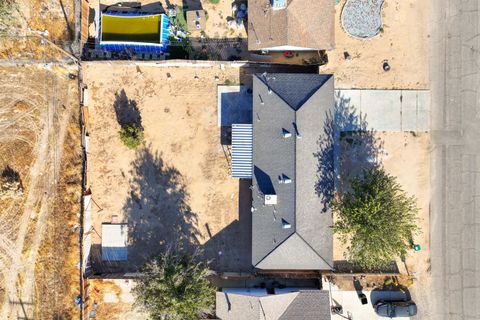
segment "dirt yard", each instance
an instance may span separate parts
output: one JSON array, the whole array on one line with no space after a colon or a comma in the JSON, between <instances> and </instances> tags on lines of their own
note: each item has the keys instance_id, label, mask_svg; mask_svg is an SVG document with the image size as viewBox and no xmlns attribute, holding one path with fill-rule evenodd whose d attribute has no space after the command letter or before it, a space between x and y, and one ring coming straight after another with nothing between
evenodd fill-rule
<instances>
[{"instance_id":1,"label":"dirt yard","mask_svg":"<svg viewBox=\"0 0 480 320\"><path fill-rule=\"evenodd\" d=\"M420 209L419 216L419 226L422 233L414 238L414 242L421 245L421 251L417 252L411 251L404 265L399 259L397 263L399 270L403 276L410 276L414 285L412 292L426 287L430 281L429 207L430 203L430 164L429 151L430 135L426 133L406 132L377 132L372 141L378 148L378 159L388 173L396 177L403 188L410 195L414 195L417 199L417 203ZM343 162L341 168L342 176L348 174L355 174L356 170L351 169L357 167L352 159L362 162L367 159L359 159L358 155L354 155L350 152L357 152L347 143L342 143L342 150L346 153L342 156ZM334 261L344 260L345 246L341 244L338 238L334 237ZM344 289L348 289L348 284L352 282L348 278ZM379 284L378 279L369 281ZM408 284L404 278L403 284Z\"/></svg>"},{"instance_id":2,"label":"dirt yard","mask_svg":"<svg viewBox=\"0 0 480 320\"><path fill-rule=\"evenodd\" d=\"M21 192L4 194L0 200L0 224L6 229L1 231L0 252L0 263L1 267L0 281L1 293L0 318L5 319L16 318L20 316L31 318L39 309L42 316L45 307L53 313L70 315L63 312L63 299L69 300L69 307L74 295L78 293L69 281L73 278L79 280L74 268L78 261L59 249L67 247L66 251L74 254L76 243L71 241L68 231L66 238L58 239L49 245L43 241L46 230L53 226L66 228L70 231L69 219L76 219L78 208L62 206L55 221L50 220L51 211L57 204L57 183L65 178L60 172L63 148L70 118L78 106L77 82L69 79L68 74L76 71L75 66L21 66L0 68L0 103L0 169L2 176L7 172L12 172L11 176L16 176L21 186ZM46 301L38 302L37 296L48 282L50 290L42 298L50 297ZM64 205L78 202L79 192L77 196L62 199ZM45 269L36 270L38 261L44 261ZM69 148L67 157L73 150ZM79 235L72 234L74 239Z\"/></svg>"},{"instance_id":3,"label":"dirt yard","mask_svg":"<svg viewBox=\"0 0 480 320\"><path fill-rule=\"evenodd\" d=\"M16 0L9 25L12 27L0 36L0 59L45 61L65 59L65 51L71 52L71 42L74 38L75 20L75 1L71 0L48 1L34 0Z\"/></svg>"},{"instance_id":4,"label":"dirt yard","mask_svg":"<svg viewBox=\"0 0 480 320\"><path fill-rule=\"evenodd\" d=\"M150 256L166 245L176 244L192 250L201 248L216 270L232 269L237 270L250 265L248 228L240 230L239 219L239 193L245 193L245 188L229 176L229 166L224 149L220 143L220 129L217 123L217 85L227 81L239 83L239 69L226 66L223 71L219 64L212 67L145 67L141 65L114 65L94 63L83 63L84 81L88 85L90 98L90 125L91 148L88 158L88 178L95 204L92 208L94 227L94 242L92 250L94 269L107 272L111 266L118 268L117 263L101 262L100 250L102 223L123 222L128 224L128 262L124 270L135 270ZM145 144L136 150L126 149L119 137L120 123L128 118L135 119L144 128Z\"/></svg>"},{"instance_id":5,"label":"dirt yard","mask_svg":"<svg viewBox=\"0 0 480 320\"><path fill-rule=\"evenodd\" d=\"M17 11L18 18L16 19L24 30L28 28L37 31L48 31L48 35L47 38L58 41L73 39L75 16L74 18L75 1L71 0L46 1L38 0L17 0L18 13Z\"/></svg>"},{"instance_id":6,"label":"dirt yard","mask_svg":"<svg viewBox=\"0 0 480 320\"><path fill-rule=\"evenodd\" d=\"M87 279L86 299L86 303L92 306L88 310L89 313L93 311L93 306L96 305L96 310L95 319L125 320L136 319L146 319L147 315L133 306L134 297L130 290L136 285L133 280L113 280Z\"/></svg>"},{"instance_id":7,"label":"dirt yard","mask_svg":"<svg viewBox=\"0 0 480 320\"><path fill-rule=\"evenodd\" d=\"M335 73L335 88L367 88L424 89L428 88L428 31L429 1L405 0L386 0L382 10L383 32L369 40L359 40L348 35L341 26L340 14L346 0L342 0L335 7L336 11L335 20L335 35L336 49L327 52L329 63L321 67L321 73ZM388 72L383 71L383 60L387 60L391 68ZM345 52L349 53L350 59L345 59Z\"/></svg>"}]
</instances>

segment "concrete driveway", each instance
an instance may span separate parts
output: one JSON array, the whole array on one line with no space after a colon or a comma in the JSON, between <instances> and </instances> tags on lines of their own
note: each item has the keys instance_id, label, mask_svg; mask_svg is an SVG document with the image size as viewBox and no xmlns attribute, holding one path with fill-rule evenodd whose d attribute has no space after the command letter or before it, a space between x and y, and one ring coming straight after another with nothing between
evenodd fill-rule
<instances>
[{"instance_id":1,"label":"concrete driveway","mask_svg":"<svg viewBox=\"0 0 480 320\"><path fill-rule=\"evenodd\" d=\"M348 104L351 108L355 109L356 113L361 114L367 124L367 129L379 131L429 131L430 125L429 117L430 113L430 92L427 90L376 90L353 89L349 90L337 90L335 95L337 104L341 101Z\"/></svg>"},{"instance_id":2,"label":"concrete driveway","mask_svg":"<svg viewBox=\"0 0 480 320\"><path fill-rule=\"evenodd\" d=\"M406 294L399 291L363 291L368 300L368 304L362 305L356 291L345 291L340 289L332 283L324 280L323 285L324 290L330 290L331 300L331 306L342 306L343 310L343 314L332 314L332 320L348 319L359 320L384 320L388 318L378 316L375 312L373 305L380 300L402 300L407 297ZM410 317L399 317L395 319L410 319Z\"/></svg>"}]
</instances>

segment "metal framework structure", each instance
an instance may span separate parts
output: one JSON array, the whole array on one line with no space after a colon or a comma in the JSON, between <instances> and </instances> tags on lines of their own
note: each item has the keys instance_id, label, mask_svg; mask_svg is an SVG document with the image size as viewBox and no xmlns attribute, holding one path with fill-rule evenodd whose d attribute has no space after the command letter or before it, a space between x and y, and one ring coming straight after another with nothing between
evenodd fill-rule
<instances>
[{"instance_id":1,"label":"metal framework structure","mask_svg":"<svg viewBox=\"0 0 480 320\"><path fill-rule=\"evenodd\" d=\"M252 124L232 124L232 177L237 178L250 179L252 178L253 158L253 128Z\"/></svg>"}]
</instances>

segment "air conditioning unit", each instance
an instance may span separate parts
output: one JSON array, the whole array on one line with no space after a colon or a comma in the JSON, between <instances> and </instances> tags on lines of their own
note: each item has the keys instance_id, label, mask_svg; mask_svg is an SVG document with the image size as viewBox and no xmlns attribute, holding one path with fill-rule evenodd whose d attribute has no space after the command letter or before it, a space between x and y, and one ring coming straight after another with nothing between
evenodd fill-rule
<instances>
[{"instance_id":1,"label":"air conditioning unit","mask_svg":"<svg viewBox=\"0 0 480 320\"><path fill-rule=\"evenodd\" d=\"M266 194L264 200L265 205L276 205L277 203L277 195L273 194Z\"/></svg>"}]
</instances>

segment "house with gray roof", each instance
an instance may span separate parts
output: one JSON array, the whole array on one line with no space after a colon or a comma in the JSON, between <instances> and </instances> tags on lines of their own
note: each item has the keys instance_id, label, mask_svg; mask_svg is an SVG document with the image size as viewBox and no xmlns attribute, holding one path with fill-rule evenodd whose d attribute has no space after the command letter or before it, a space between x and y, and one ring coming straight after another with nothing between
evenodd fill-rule
<instances>
[{"instance_id":1,"label":"house with gray roof","mask_svg":"<svg viewBox=\"0 0 480 320\"><path fill-rule=\"evenodd\" d=\"M335 9L333 0L317 0L313 1L305 0L248 0L248 49L252 51L279 51L292 50L296 51L309 50L328 50L334 48L334 25Z\"/></svg>"},{"instance_id":2,"label":"house with gray roof","mask_svg":"<svg viewBox=\"0 0 480 320\"><path fill-rule=\"evenodd\" d=\"M268 74L264 73L253 76L253 135L252 214L252 263L255 268L266 270L329 270L333 269L332 236L332 213L328 210L324 210L323 196L317 192L319 158L319 141L324 133L324 128L334 108L334 87L332 75L307 74Z\"/></svg>"},{"instance_id":3,"label":"house with gray roof","mask_svg":"<svg viewBox=\"0 0 480 320\"><path fill-rule=\"evenodd\" d=\"M297 291L288 292L277 294L265 294L257 292L253 293L243 292L238 291L234 292L225 291L216 293L216 314L219 319L224 320L331 320L329 295L328 291L320 290L299 290Z\"/></svg>"}]
</instances>

